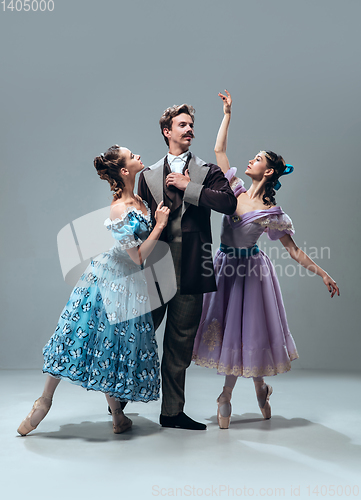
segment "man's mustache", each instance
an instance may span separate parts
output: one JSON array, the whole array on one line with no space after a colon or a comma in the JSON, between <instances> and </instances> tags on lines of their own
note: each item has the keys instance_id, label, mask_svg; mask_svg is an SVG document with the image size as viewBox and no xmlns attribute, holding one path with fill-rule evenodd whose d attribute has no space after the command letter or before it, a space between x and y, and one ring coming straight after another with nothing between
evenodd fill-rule
<instances>
[{"instance_id":1,"label":"man's mustache","mask_svg":"<svg viewBox=\"0 0 361 500\"><path fill-rule=\"evenodd\" d=\"M183 138L187 137L193 138L195 137L194 133L190 132L188 132L181 137L185 137Z\"/></svg>"}]
</instances>

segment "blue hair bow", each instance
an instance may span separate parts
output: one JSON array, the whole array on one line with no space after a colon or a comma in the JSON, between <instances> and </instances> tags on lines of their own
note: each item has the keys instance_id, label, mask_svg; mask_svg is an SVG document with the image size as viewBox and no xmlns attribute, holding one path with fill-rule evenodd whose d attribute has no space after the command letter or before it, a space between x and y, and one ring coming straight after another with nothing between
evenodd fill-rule
<instances>
[{"instance_id":1,"label":"blue hair bow","mask_svg":"<svg viewBox=\"0 0 361 500\"><path fill-rule=\"evenodd\" d=\"M293 172L294 171L294 167L292 165L288 164L286 164L286 167L284 171L280 176L285 175L287 175ZM279 190L281 186L281 184L279 180L278 179L274 187L275 190Z\"/></svg>"}]
</instances>

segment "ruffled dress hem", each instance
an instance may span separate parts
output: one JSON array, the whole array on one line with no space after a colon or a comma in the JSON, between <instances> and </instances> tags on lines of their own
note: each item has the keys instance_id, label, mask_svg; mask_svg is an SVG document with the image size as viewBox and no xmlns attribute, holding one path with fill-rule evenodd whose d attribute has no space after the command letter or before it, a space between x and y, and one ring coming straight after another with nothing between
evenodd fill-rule
<instances>
[{"instance_id":1,"label":"ruffled dress hem","mask_svg":"<svg viewBox=\"0 0 361 500\"><path fill-rule=\"evenodd\" d=\"M109 390L104 390L88 386L87 382L79 379L73 378L70 376L52 372L51 370L42 368L42 372L45 374L48 374L55 378L62 380L67 380L75 384L80 386L89 391L100 392L108 395L122 402L141 402L146 403L160 400L159 399L159 392L155 395L150 396L146 399L138 396L135 397L134 394L129 394L129 397L118 395L113 391Z\"/></svg>"},{"instance_id":2,"label":"ruffled dress hem","mask_svg":"<svg viewBox=\"0 0 361 500\"><path fill-rule=\"evenodd\" d=\"M273 376L290 371L291 367L291 361L299 358L298 352L296 351L289 354L289 360L285 362L281 362L274 365L258 366L250 367L252 366L240 366L228 364L226 365L214 359L206 357L199 357L195 353L192 358L196 365L209 368L217 369L217 374L226 376L231 375L247 378L269 376Z\"/></svg>"}]
</instances>

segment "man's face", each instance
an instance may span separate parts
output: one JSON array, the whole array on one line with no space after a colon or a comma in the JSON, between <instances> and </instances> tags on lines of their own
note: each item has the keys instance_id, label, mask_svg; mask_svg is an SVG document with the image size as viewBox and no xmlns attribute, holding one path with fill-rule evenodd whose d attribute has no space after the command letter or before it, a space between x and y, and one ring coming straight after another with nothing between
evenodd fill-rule
<instances>
[{"instance_id":1,"label":"man's face","mask_svg":"<svg viewBox=\"0 0 361 500\"><path fill-rule=\"evenodd\" d=\"M188 150L194 137L193 129L194 125L191 116L185 113L182 113L172 119L172 125L171 130L165 128L163 131L169 142L169 149L172 150L176 149L184 152Z\"/></svg>"}]
</instances>

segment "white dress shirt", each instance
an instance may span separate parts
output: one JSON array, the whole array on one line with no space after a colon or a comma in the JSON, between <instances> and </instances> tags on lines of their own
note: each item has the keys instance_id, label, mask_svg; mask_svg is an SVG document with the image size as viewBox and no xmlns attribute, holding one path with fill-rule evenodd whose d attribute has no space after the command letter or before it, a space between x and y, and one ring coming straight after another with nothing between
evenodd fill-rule
<instances>
[{"instance_id":1,"label":"white dress shirt","mask_svg":"<svg viewBox=\"0 0 361 500\"><path fill-rule=\"evenodd\" d=\"M183 169L187 161L189 153L189 151L187 151L178 156L175 156L169 153L168 152L167 158L169 166L170 166L171 172L179 173L183 173Z\"/></svg>"}]
</instances>

